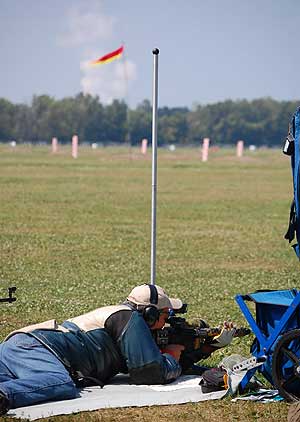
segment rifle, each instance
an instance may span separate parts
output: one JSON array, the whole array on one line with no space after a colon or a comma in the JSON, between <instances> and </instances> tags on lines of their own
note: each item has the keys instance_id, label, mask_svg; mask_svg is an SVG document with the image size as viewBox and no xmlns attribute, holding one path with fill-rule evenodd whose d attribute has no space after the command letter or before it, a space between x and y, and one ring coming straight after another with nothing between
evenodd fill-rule
<instances>
[{"instance_id":1,"label":"rifle","mask_svg":"<svg viewBox=\"0 0 300 422\"><path fill-rule=\"evenodd\" d=\"M16 301L16 297L13 297L13 295L16 291L17 288L14 285L13 287L9 287L8 290L8 297L0 298L0 303L7 302L11 303L15 301Z\"/></svg>"},{"instance_id":2,"label":"rifle","mask_svg":"<svg viewBox=\"0 0 300 422\"><path fill-rule=\"evenodd\" d=\"M187 304L184 304L180 310L174 311L173 309L172 313L166 321L168 325L161 329L153 331L153 335L157 344L160 349L164 349L169 344L180 344L186 346L181 355L179 363L184 371L192 367L197 362L208 357L211 352L206 352L202 350L204 345L212 344L214 337L221 333L222 328L218 327L209 327L206 322L200 319L199 325L188 323L185 318L176 316L177 313L187 313ZM241 328L236 328L234 337L242 337L251 333L251 330L245 327L239 327Z\"/></svg>"}]
</instances>

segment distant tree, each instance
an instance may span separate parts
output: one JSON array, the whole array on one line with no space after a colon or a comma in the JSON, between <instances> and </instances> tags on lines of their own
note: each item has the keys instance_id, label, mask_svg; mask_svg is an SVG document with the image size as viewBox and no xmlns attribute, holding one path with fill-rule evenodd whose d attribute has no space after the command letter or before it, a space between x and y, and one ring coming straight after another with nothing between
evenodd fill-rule
<instances>
[{"instance_id":1,"label":"distant tree","mask_svg":"<svg viewBox=\"0 0 300 422\"><path fill-rule=\"evenodd\" d=\"M118 143L122 143L126 142L128 135L127 107L126 103L124 101L114 100L111 105L106 106L104 112L105 122L106 120L107 140L109 142Z\"/></svg>"},{"instance_id":2,"label":"distant tree","mask_svg":"<svg viewBox=\"0 0 300 422\"><path fill-rule=\"evenodd\" d=\"M55 102L54 99L46 95L39 96L34 96L32 100L31 110L32 126L31 131L32 129L32 140L37 141L47 141L51 136L51 128L50 123L51 113L51 109Z\"/></svg>"},{"instance_id":3,"label":"distant tree","mask_svg":"<svg viewBox=\"0 0 300 422\"><path fill-rule=\"evenodd\" d=\"M15 105L14 120L13 125L14 129L15 139L20 142L33 142L33 133L34 119L32 110L31 106L26 105L22 104Z\"/></svg>"},{"instance_id":4,"label":"distant tree","mask_svg":"<svg viewBox=\"0 0 300 422\"><path fill-rule=\"evenodd\" d=\"M107 124L105 118L105 114L103 105L101 104L98 96L94 97L90 95L85 95L83 101L82 107L84 108L83 115L83 120L82 125L83 131L82 135L83 139L87 142L100 142L104 143L107 139Z\"/></svg>"},{"instance_id":5,"label":"distant tree","mask_svg":"<svg viewBox=\"0 0 300 422\"><path fill-rule=\"evenodd\" d=\"M74 115L74 99L70 97L71 98L65 98L56 102L54 106L52 107L51 112L50 124L52 136L56 136L60 142L65 143L70 142L72 135L77 133L78 128L78 124Z\"/></svg>"},{"instance_id":6,"label":"distant tree","mask_svg":"<svg viewBox=\"0 0 300 422\"><path fill-rule=\"evenodd\" d=\"M11 140L15 138L14 123L15 107L12 103L5 99L0 99L0 141L5 142Z\"/></svg>"},{"instance_id":7,"label":"distant tree","mask_svg":"<svg viewBox=\"0 0 300 422\"><path fill-rule=\"evenodd\" d=\"M186 144L187 142L188 127L187 120L187 110L180 110L176 109L176 111L172 112L172 109L168 109L164 108L163 112L159 111L158 128L158 144Z\"/></svg>"},{"instance_id":8,"label":"distant tree","mask_svg":"<svg viewBox=\"0 0 300 422\"><path fill-rule=\"evenodd\" d=\"M135 110L131 110L129 113L129 130L131 142L133 144L139 144L143 138L147 138L150 143L152 135L152 111L151 104L149 100L145 100L137 106Z\"/></svg>"}]
</instances>

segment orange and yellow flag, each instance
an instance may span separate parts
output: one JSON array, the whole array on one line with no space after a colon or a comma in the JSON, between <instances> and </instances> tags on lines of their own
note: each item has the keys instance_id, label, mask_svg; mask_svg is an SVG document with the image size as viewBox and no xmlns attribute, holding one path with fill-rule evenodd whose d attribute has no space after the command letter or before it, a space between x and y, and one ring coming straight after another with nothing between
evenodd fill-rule
<instances>
[{"instance_id":1,"label":"orange and yellow flag","mask_svg":"<svg viewBox=\"0 0 300 422\"><path fill-rule=\"evenodd\" d=\"M92 61L89 63L91 66L95 66L108 63L112 61L121 57L124 49L124 46L122 46L116 50L105 55L96 60Z\"/></svg>"}]
</instances>

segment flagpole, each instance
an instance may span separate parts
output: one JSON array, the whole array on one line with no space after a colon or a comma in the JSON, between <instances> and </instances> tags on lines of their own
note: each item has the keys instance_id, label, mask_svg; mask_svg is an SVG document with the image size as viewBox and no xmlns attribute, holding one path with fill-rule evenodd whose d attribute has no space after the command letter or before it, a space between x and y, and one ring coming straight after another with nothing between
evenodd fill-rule
<instances>
[{"instance_id":1,"label":"flagpole","mask_svg":"<svg viewBox=\"0 0 300 422\"><path fill-rule=\"evenodd\" d=\"M153 56L153 93L152 116L152 202L151 225L151 278L150 283L155 286L156 274L156 208L157 186L157 119L158 97L158 61L159 49L156 48L152 50Z\"/></svg>"},{"instance_id":2,"label":"flagpole","mask_svg":"<svg viewBox=\"0 0 300 422\"><path fill-rule=\"evenodd\" d=\"M125 86L125 94L126 114L126 123L127 127L126 134L126 139L129 145L129 154L131 158L131 143L130 124L129 105L129 98L128 79L128 75L126 63L125 53L125 49L124 47L123 57L122 55L123 65L124 74ZM123 41L122 45L125 46L125 44Z\"/></svg>"}]
</instances>

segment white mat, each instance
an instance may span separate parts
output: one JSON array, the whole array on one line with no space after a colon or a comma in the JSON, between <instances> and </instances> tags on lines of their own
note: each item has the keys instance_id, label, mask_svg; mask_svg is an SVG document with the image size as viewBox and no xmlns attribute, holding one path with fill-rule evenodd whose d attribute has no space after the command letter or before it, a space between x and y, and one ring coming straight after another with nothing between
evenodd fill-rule
<instances>
[{"instance_id":1,"label":"white mat","mask_svg":"<svg viewBox=\"0 0 300 422\"><path fill-rule=\"evenodd\" d=\"M216 399L220 399L226 395L226 390L204 394L199 386L200 376L182 376L172 383L165 385L128 385L128 376L120 375L115 378L111 384L105 385L103 389L99 387L90 387L78 391L78 398L74 399L54 402L48 402L43 404L15 409L10 410L7 415L20 418L26 418L31 420L63 414L77 413L83 411L91 411L103 408L136 407L159 405L180 404L190 402L196 402Z\"/></svg>"}]
</instances>

